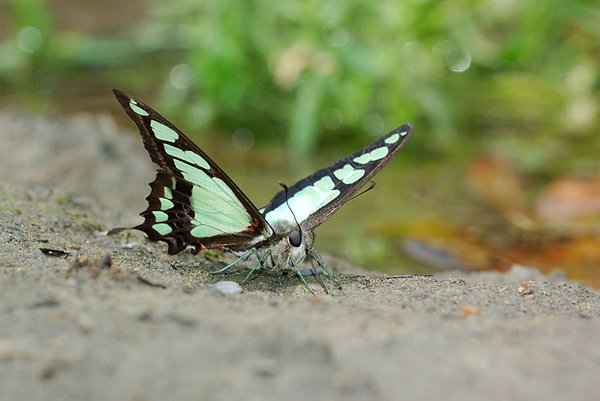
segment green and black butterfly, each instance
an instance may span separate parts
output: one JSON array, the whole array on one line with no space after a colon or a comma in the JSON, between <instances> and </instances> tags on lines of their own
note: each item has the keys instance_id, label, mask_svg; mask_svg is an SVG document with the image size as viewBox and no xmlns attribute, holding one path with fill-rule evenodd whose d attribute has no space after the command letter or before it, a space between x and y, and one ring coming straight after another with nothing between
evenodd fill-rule
<instances>
[{"instance_id":1,"label":"green and black butterfly","mask_svg":"<svg viewBox=\"0 0 600 401\"><path fill-rule=\"evenodd\" d=\"M313 248L314 229L321 224L371 180L407 142L413 131L412 125L405 124L385 135L368 146L326 168L320 170L277 193L266 207L259 210L219 166L178 129L150 107L118 90L113 90L115 96L128 115L136 124L152 161L159 166L155 180L150 184L151 192L147 199L149 206L142 214L144 223L132 228L143 231L151 240L167 242L169 254L176 254L189 247L195 253L205 249L220 249L233 252L244 257L254 254L262 266L269 269L296 268L309 256L322 266L321 259Z\"/></svg>"}]
</instances>

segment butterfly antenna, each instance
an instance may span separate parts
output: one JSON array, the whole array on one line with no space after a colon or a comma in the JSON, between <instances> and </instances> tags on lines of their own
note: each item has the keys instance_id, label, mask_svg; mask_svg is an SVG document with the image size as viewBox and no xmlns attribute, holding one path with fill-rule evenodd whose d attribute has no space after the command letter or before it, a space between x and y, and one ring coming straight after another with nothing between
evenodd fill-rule
<instances>
[{"instance_id":1,"label":"butterfly antenna","mask_svg":"<svg viewBox=\"0 0 600 401\"><path fill-rule=\"evenodd\" d=\"M374 188L376 184L377 183L373 180L370 180L370 184L368 188L361 192L351 197L349 200L352 200L368 192Z\"/></svg>"},{"instance_id":2,"label":"butterfly antenna","mask_svg":"<svg viewBox=\"0 0 600 401\"><path fill-rule=\"evenodd\" d=\"M293 211L288 202L289 198L288 193L289 195L289 190L288 186L285 183L281 182L278 184L284 189L285 193L285 202L293 217L298 227L299 233L302 234L302 230L300 224L299 224L295 215Z\"/></svg>"}]
</instances>

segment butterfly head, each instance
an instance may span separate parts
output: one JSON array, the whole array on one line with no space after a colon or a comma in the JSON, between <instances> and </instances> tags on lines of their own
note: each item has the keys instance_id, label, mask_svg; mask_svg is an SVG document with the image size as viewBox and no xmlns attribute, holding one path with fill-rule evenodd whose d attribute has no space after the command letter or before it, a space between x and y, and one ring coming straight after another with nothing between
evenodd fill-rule
<instances>
[{"instance_id":1,"label":"butterfly head","mask_svg":"<svg viewBox=\"0 0 600 401\"><path fill-rule=\"evenodd\" d=\"M309 252L313 247L314 237L312 230L302 229L297 225L293 225L282 223L273 225L273 229L275 232L274 238L276 238L265 251L264 257L265 267L275 270L283 268L292 268L299 265L306 257Z\"/></svg>"}]
</instances>

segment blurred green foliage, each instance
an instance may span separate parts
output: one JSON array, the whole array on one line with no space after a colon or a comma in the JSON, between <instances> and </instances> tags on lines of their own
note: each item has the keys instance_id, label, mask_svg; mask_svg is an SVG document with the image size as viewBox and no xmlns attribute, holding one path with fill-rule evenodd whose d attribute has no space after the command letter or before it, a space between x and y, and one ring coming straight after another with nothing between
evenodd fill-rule
<instances>
[{"instance_id":1,"label":"blurred green foliage","mask_svg":"<svg viewBox=\"0 0 600 401\"><path fill-rule=\"evenodd\" d=\"M451 134L453 123L452 105L434 76L437 69L446 69L436 55L428 54L421 40L435 44L427 26L419 23L430 11L431 6L426 4L380 1L373 4L355 1L288 1L272 2L263 0L219 2L180 0L176 6L161 6L156 11L156 19L164 23L165 32L160 36L183 44L189 50L182 61L189 73L186 85L170 85L165 88L166 97L175 98L175 106L186 105L190 119L196 117L198 125L217 122L230 128L243 126L259 134L286 137L294 151L306 154L312 152L323 132L340 142L358 132L379 135L412 117L426 116L438 136Z\"/></svg>"},{"instance_id":2,"label":"blurred green foliage","mask_svg":"<svg viewBox=\"0 0 600 401\"><path fill-rule=\"evenodd\" d=\"M172 79L163 92L173 105L187 113L188 119L202 126L216 122L229 128L245 127L257 133L286 136L295 151L311 152L323 133L338 141L361 130L376 136L406 120L416 121L419 132L426 132L430 147L445 150L454 147L459 133L519 132L525 135L566 133L588 136L596 133L598 125L600 30L600 7L596 1L580 0L567 2L559 0L539 1L491 0L443 2L378 0L373 2L328 0L310 1L229 0L217 2L199 0L180 0L156 7L152 26L158 26L165 43L176 42L186 49L180 68L187 76L179 82ZM558 148L562 143L549 140L535 144ZM529 151L523 162L537 163Z\"/></svg>"},{"instance_id":3,"label":"blurred green foliage","mask_svg":"<svg viewBox=\"0 0 600 401\"><path fill-rule=\"evenodd\" d=\"M562 1L462 0L447 2L420 0L394 1L318 0L299 1L235 0L176 0L169 2L147 1L148 16L143 23L123 28L130 36L101 36L57 30L53 23L51 4L43 0L10 0L11 26L8 38L0 44L0 85L19 91L36 90L46 95L67 82L69 73L107 69L122 77L106 83L106 88L131 81L130 90L158 87L164 112L188 123L188 128L217 127L240 133L242 138L260 137L287 144L301 155L309 155L321 141L342 145L363 132L376 136L408 120L417 126L416 142L440 153L453 151L459 141L485 142L492 151L508 154L518 159L522 167L534 170L549 162L564 162L564 148L582 143L582 152L599 152L600 141L594 139L599 127L598 109L600 85L600 4L591 0ZM157 79L142 79L136 70L152 69ZM591 165L572 162L570 168L585 170Z\"/></svg>"},{"instance_id":4,"label":"blurred green foliage","mask_svg":"<svg viewBox=\"0 0 600 401\"><path fill-rule=\"evenodd\" d=\"M48 44L52 41L53 25L44 0L9 0L8 4L11 8L11 14L14 23L10 25L9 39L1 43L0 52L0 76L2 83L10 85L17 90L26 88L34 77L35 72L48 63L52 63L52 56Z\"/></svg>"},{"instance_id":5,"label":"blurred green foliage","mask_svg":"<svg viewBox=\"0 0 600 401\"><path fill-rule=\"evenodd\" d=\"M51 95L61 87L73 85L72 78L76 75L84 75L90 72L109 67L124 68L135 59L140 50L137 44L119 39L95 36L90 33L58 30L54 21L54 13L56 12L46 0L8 0L6 4L9 26L7 38L0 42L0 86L11 91L28 106L34 106L44 102ZM88 89L89 81L78 90Z\"/></svg>"}]
</instances>

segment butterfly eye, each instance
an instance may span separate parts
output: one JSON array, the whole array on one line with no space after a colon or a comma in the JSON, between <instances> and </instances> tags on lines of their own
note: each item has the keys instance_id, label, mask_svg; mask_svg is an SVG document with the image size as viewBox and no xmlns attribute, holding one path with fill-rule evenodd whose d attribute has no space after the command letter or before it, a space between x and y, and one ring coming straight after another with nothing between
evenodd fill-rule
<instances>
[{"instance_id":1,"label":"butterfly eye","mask_svg":"<svg viewBox=\"0 0 600 401\"><path fill-rule=\"evenodd\" d=\"M298 231L292 231L289 236L288 239L289 243L293 246L295 247L299 247L301 245L302 239L301 233Z\"/></svg>"}]
</instances>

